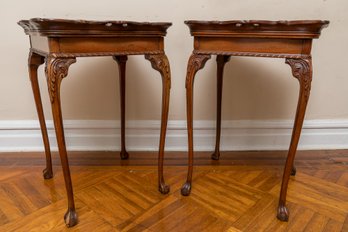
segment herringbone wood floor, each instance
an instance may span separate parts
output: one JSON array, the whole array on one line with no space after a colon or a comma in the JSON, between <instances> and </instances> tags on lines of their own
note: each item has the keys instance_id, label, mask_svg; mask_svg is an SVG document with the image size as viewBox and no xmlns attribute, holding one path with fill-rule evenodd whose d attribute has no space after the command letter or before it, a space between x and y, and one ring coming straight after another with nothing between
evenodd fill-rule
<instances>
[{"instance_id":1,"label":"herringbone wood floor","mask_svg":"<svg viewBox=\"0 0 348 232\"><path fill-rule=\"evenodd\" d=\"M181 197L180 188L184 181L186 173L186 153L166 153L165 177L171 188L170 195L161 195L157 190L156 153L130 152L130 160L121 162L117 152L70 152L69 154L75 197L79 219L79 225L66 230L63 220L63 215L66 209L66 203L64 183L58 156L54 153L54 178L50 180L43 180L41 173L44 163L43 153L0 153L0 231L152 231L307 231L348 231L348 150L339 150L335 151L299 151L296 159L297 173L296 177L291 177L288 194L288 204L290 211L289 223L277 221L276 211L284 161L286 152L223 152L220 161L211 161L209 153L196 153L193 188L190 197Z\"/></svg>"}]
</instances>

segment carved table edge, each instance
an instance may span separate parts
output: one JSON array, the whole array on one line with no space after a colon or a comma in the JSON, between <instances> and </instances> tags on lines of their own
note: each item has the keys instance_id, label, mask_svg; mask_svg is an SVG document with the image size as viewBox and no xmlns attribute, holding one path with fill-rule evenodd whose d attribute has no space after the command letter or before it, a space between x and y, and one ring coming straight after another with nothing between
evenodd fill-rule
<instances>
[{"instance_id":1,"label":"carved table edge","mask_svg":"<svg viewBox=\"0 0 348 232\"><path fill-rule=\"evenodd\" d=\"M54 53L46 52L32 48L31 47L30 51L39 55L46 57L50 57L59 58L57 57L64 58L82 57L109 56L115 56L134 55L145 55L150 54L148 55L160 54L164 54L164 51L162 50L153 51L135 52L105 52L85 53Z\"/></svg>"},{"instance_id":2,"label":"carved table edge","mask_svg":"<svg viewBox=\"0 0 348 232\"><path fill-rule=\"evenodd\" d=\"M193 54L201 54L220 55L240 56L260 57L280 58L285 58L302 59L311 58L311 55L299 54L287 54L269 53L265 53L245 52L230 52L210 51L205 51L195 50L194 49Z\"/></svg>"}]
</instances>

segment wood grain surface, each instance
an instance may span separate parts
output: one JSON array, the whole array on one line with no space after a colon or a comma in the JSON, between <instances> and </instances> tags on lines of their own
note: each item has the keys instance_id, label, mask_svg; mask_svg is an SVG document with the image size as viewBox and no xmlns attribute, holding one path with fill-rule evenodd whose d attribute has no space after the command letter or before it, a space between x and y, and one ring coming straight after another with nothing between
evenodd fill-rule
<instances>
[{"instance_id":1,"label":"wood grain surface","mask_svg":"<svg viewBox=\"0 0 348 232\"><path fill-rule=\"evenodd\" d=\"M79 216L79 222L74 228L66 229L62 216L66 209L65 190L63 176L58 155L54 152L52 157L54 175L52 179L44 180L41 171L45 164L44 153L0 153L0 231L175 231L329 231L348 231L348 149L334 151L299 151L296 161L297 175L289 180L288 205L291 212L289 222L282 222L276 219L276 211L283 167L287 152L225 152L218 161L210 160L210 153L198 152L195 157L194 187L189 197L180 196L180 187L186 175L187 154L175 152L166 154L165 165L165 174L171 187L170 195L162 195L157 190L157 153L132 152L130 160L119 160L119 152L73 152L69 154L72 180L74 185L76 209Z\"/></svg>"}]
</instances>

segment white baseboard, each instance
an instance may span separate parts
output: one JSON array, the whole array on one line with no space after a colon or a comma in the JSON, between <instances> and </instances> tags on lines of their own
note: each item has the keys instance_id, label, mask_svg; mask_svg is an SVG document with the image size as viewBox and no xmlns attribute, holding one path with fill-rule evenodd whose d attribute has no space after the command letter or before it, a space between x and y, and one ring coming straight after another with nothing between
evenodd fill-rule
<instances>
[{"instance_id":1,"label":"white baseboard","mask_svg":"<svg viewBox=\"0 0 348 232\"><path fill-rule=\"evenodd\" d=\"M249 121L244 120L240 121L222 121L221 150L287 150L290 142L292 126L292 122L287 120ZM119 121L113 120L68 120L64 122L66 139L68 150L77 150L81 151L94 150L119 150L120 144L120 134ZM348 149L348 120L307 120L304 124L300 141L299 148L303 150L314 149ZM39 124L37 120L12 120L10 121L0 121L0 151L43 151L43 146ZM160 123L159 121L128 121L126 128L126 143L128 151L154 151L158 150ZM212 151L214 148L215 136L215 121L195 121L194 126L194 145L196 151ZM168 126L166 144L166 151L187 151L187 142L186 121L169 121ZM50 142L52 150L57 150L57 148L52 121L47 121Z\"/></svg>"}]
</instances>

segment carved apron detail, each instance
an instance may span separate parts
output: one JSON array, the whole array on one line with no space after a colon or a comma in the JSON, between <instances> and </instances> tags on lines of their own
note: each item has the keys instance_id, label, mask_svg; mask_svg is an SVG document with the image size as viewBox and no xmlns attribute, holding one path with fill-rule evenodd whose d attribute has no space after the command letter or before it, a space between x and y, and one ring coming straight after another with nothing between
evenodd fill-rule
<instances>
[{"instance_id":1,"label":"carved apron detail","mask_svg":"<svg viewBox=\"0 0 348 232\"><path fill-rule=\"evenodd\" d=\"M46 65L45 70L47 81L49 94L51 102L52 103L54 102L56 94L56 92L60 85L60 83L63 78L67 76L69 67L72 64L76 62L76 58L56 58L48 57L46 61Z\"/></svg>"},{"instance_id":2,"label":"carved apron detail","mask_svg":"<svg viewBox=\"0 0 348 232\"><path fill-rule=\"evenodd\" d=\"M187 72L185 88L186 86L186 89L190 80L194 76L196 72L204 67L206 62L211 58L211 55L205 54L192 54L189 59L188 63Z\"/></svg>"},{"instance_id":3,"label":"carved apron detail","mask_svg":"<svg viewBox=\"0 0 348 232\"><path fill-rule=\"evenodd\" d=\"M149 60L151 63L152 68L160 72L163 78L165 78L169 89L171 88L170 66L167 56L164 54L146 54L145 57L145 59Z\"/></svg>"},{"instance_id":4,"label":"carved apron detail","mask_svg":"<svg viewBox=\"0 0 348 232\"><path fill-rule=\"evenodd\" d=\"M273 53L269 53L249 52L238 52L218 51L213 51L215 50L207 51L198 51L196 50L192 52L195 54L207 54L214 55L233 56L241 56L260 57L279 58L284 58L299 59L303 59L310 58L310 55L300 54L287 54Z\"/></svg>"},{"instance_id":5,"label":"carved apron detail","mask_svg":"<svg viewBox=\"0 0 348 232\"><path fill-rule=\"evenodd\" d=\"M300 83L300 87L304 92L305 101L307 102L309 98L311 88L312 74L312 67L311 60L310 58L306 59L291 59L287 58L285 63L290 65L291 69L292 69L292 73L295 78L297 78Z\"/></svg>"}]
</instances>

